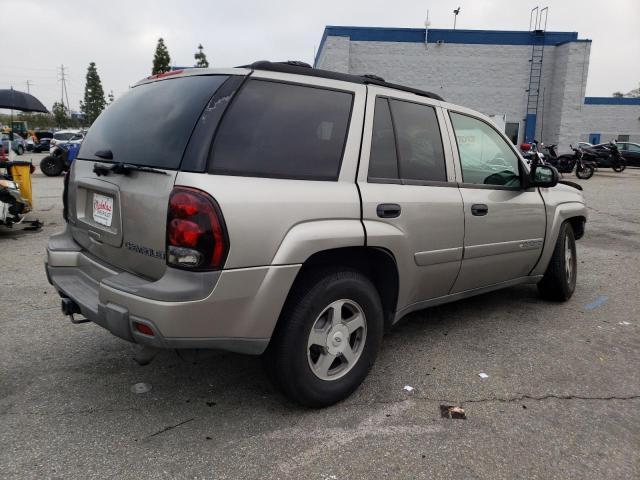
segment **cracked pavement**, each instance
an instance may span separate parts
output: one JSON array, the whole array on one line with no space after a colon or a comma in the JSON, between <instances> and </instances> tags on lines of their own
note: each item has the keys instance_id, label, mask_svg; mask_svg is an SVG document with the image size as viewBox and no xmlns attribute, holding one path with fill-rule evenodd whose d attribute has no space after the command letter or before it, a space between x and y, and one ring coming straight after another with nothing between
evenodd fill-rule
<instances>
[{"instance_id":1,"label":"cracked pavement","mask_svg":"<svg viewBox=\"0 0 640 480\"><path fill-rule=\"evenodd\" d=\"M59 300L42 271L46 238L61 227L61 178L33 177L37 211L34 216L46 222L42 232L0 229L0 478L217 478L221 479L258 478L357 479L381 478L470 479L640 478L640 300L640 170L629 169L621 175L602 169L591 180L581 181L591 210L585 238L578 242L579 273L577 290L572 300L562 305L540 301L533 286L520 286L411 314L387 335L377 363L360 389L343 403L321 410L306 410L290 403L269 385L259 359L222 352L201 352L180 356L164 351L150 365L141 367L134 363L132 347L93 324L73 325L59 313ZM440 418L440 404L463 405L467 420ZM133 394L130 387L140 381L152 385L150 392ZM406 384L415 388L411 394L402 389Z\"/></svg>"}]
</instances>

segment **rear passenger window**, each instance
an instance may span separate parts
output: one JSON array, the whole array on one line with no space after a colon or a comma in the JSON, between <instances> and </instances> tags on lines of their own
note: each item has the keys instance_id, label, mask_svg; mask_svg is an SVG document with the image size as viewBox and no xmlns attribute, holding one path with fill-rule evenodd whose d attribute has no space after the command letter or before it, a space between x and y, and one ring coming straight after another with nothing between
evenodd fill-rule
<instances>
[{"instance_id":1,"label":"rear passenger window","mask_svg":"<svg viewBox=\"0 0 640 480\"><path fill-rule=\"evenodd\" d=\"M375 106L368 179L372 182L385 179L447 182L442 140L435 109L429 106L403 101L378 97Z\"/></svg>"},{"instance_id":2,"label":"rear passenger window","mask_svg":"<svg viewBox=\"0 0 640 480\"><path fill-rule=\"evenodd\" d=\"M377 97L375 105L374 118L368 176L370 180L375 181L375 179L399 179L394 133L388 101L386 98Z\"/></svg>"},{"instance_id":3,"label":"rear passenger window","mask_svg":"<svg viewBox=\"0 0 640 480\"><path fill-rule=\"evenodd\" d=\"M240 92L223 119L215 140L209 165L210 173L232 175L319 180L337 180L341 163L352 105L352 93L260 80L249 80Z\"/></svg>"},{"instance_id":4,"label":"rear passenger window","mask_svg":"<svg viewBox=\"0 0 640 480\"><path fill-rule=\"evenodd\" d=\"M442 140L434 107L398 100L390 100L391 111L396 137L399 160L399 174L402 179L429 181L438 181L447 182Z\"/></svg>"}]
</instances>

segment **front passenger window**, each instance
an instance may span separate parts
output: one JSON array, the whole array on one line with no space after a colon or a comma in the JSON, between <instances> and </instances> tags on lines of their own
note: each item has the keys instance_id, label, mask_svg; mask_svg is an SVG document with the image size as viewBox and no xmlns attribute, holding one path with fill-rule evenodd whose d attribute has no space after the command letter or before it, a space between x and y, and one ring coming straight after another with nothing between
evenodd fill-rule
<instances>
[{"instance_id":1,"label":"front passenger window","mask_svg":"<svg viewBox=\"0 0 640 480\"><path fill-rule=\"evenodd\" d=\"M472 117L456 113L450 112L450 116L454 129L457 142L464 183L487 185L495 185L519 188L521 184L520 179L519 161L517 156L502 137L488 124Z\"/></svg>"}]
</instances>

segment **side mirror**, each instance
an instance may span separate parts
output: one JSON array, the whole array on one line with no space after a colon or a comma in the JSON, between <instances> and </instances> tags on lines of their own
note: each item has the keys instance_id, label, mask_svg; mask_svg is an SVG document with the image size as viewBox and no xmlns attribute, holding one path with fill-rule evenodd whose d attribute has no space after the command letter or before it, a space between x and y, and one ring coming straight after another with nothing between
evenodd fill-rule
<instances>
[{"instance_id":1,"label":"side mirror","mask_svg":"<svg viewBox=\"0 0 640 480\"><path fill-rule=\"evenodd\" d=\"M546 188L550 188L556 186L559 180L559 174L557 170L552 166L548 165L536 165L532 170L530 174L531 182L531 186Z\"/></svg>"}]
</instances>

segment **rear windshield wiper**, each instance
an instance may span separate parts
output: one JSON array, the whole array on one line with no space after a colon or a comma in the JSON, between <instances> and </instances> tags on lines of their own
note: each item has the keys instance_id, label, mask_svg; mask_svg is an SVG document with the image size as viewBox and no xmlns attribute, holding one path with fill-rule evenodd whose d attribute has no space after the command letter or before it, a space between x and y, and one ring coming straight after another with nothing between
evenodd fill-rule
<instances>
[{"instance_id":1,"label":"rear windshield wiper","mask_svg":"<svg viewBox=\"0 0 640 480\"><path fill-rule=\"evenodd\" d=\"M165 174L167 172L148 167L125 163L121 162L122 163L106 164L94 163L93 172L98 176L107 175L110 173L125 175L129 175L133 171L137 171L161 174Z\"/></svg>"}]
</instances>

